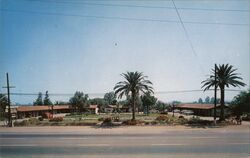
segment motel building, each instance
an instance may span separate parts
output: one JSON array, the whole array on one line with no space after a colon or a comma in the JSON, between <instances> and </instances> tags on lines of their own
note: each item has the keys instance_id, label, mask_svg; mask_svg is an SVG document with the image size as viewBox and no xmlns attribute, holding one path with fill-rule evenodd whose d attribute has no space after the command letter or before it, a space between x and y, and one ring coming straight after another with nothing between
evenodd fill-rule
<instances>
[{"instance_id":1,"label":"motel building","mask_svg":"<svg viewBox=\"0 0 250 158\"><path fill-rule=\"evenodd\" d=\"M11 106L11 110L12 118L15 119L21 119L25 118L42 116L43 117L48 117L49 114L71 113L75 111L75 109L70 105L51 105L33 106L28 106L22 105L24 106ZM99 110L97 105L90 105L90 106L84 109L84 111L87 111L92 114L98 114L98 110Z\"/></svg>"},{"instance_id":2,"label":"motel building","mask_svg":"<svg viewBox=\"0 0 250 158\"><path fill-rule=\"evenodd\" d=\"M214 104L179 104L175 106L174 105L174 109L180 110L180 113L182 113L182 111L188 110L193 112L193 115L200 116L205 116L210 117L214 116ZM219 104L216 107L216 115L219 116L220 114L220 108L221 108ZM225 106L225 113L226 115L229 111L228 106Z\"/></svg>"}]
</instances>

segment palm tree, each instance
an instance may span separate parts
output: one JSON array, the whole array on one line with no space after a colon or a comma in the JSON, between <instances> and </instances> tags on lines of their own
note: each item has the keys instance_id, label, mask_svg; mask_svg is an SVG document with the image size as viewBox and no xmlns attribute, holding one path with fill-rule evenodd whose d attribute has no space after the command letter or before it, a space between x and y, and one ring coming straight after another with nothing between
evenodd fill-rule
<instances>
[{"instance_id":1,"label":"palm tree","mask_svg":"<svg viewBox=\"0 0 250 158\"><path fill-rule=\"evenodd\" d=\"M146 79L147 77L148 76L144 76L142 72L137 72L129 72L121 74L125 79L125 81L118 82L115 86L114 88L115 92L115 94L119 94L118 97L118 98L122 98L123 96L124 95L129 96L127 95L131 95L132 107L132 120L135 120L135 109L136 97L140 95L139 94L140 92L144 93L149 92L153 93L153 88L149 85L152 85L152 82Z\"/></svg>"},{"instance_id":2,"label":"palm tree","mask_svg":"<svg viewBox=\"0 0 250 158\"><path fill-rule=\"evenodd\" d=\"M225 120L224 111L225 101L224 103L225 93L225 87L233 86L234 87L239 86L245 86L245 83L241 82L242 78L238 76L239 74L234 72L238 69L234 69L232 65L226 64L227 65L223 64L222 65L216 66L215 69L212 69L212 75L207 79L203 81L202 82L203 86L201 87L204 88L204 91L209 90L210 88L215 86L220 88L221 97L220 102L221 109L220 112L220 120ZM217 75L215 81L215 75L214 77L215 71ZM214 70L216 69L216 71Z\"/></svg>"}]
</instances>

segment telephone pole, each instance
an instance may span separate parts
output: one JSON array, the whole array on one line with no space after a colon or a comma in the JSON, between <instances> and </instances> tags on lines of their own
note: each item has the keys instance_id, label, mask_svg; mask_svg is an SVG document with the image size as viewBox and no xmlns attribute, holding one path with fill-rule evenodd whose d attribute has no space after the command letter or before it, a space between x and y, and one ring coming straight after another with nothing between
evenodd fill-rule
<instances>
[{"instance_id":1,"label":"telephone pole","mask_svg":"<svg viewBox=\"0 0 250 158\"><path fill-rule=\"evenodd\" d=\"M217 66L215 63L214 74L215 72L214 76L215 78L215 82L214 97L214 122L216 125L216 108L217 104L216 106L217 102Z\"/></svg>"},{"instance_id":2,"label":"telephone pole","mask_svg":"<svg viewBox=\"0 0 250 158\"><path fill-rule=\"evenodd\" d=\"M7 86L5 87L1 87L3 88L7 88L8 103L8 126L11 127L12 127L12 119L10 105L11 104L10 101L10 88L16 88L13 86L9 86L9 77L7 72L6 74L7 82Z\"/></svg>"}]
</instances>

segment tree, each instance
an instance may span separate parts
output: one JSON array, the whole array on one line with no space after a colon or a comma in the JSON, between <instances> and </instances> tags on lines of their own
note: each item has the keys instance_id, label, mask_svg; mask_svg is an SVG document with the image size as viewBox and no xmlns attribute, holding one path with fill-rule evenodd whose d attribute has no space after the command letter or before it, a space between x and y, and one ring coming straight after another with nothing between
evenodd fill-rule
<instances>
[{"instance_id":1,"label":"tree","mask_svg":"<svg viewBox=\"0 0 250 158\"><path fill-rule=\"evenodd\" d=\"M6 95L0 93L0 120L2 120L6 115L5 114L6 108L8 104L8 100L6 96Z\"/></svg>"},{"instance_id":2,"label":"tree","mask_svg":"<svg viewBox=\"0 0 250 158\"><path fill-rule=\"evenodd\" d=\"M88 95L83 93L84 92L76 91L73 97L72 98L71 97L69 101L73 108L76 110L78 109L78 112L81 112L83 109L84 108L88 106Z\"/></svg>"},{"instance_id":3,"label":"tree","mask_svg":"<svg viewBox=\"0 0 250 158\"><path fill-rule=\"evenodd\" d=\"M157 98L156 98L153 96L148 92L146 93L142 96L141 97L142 104L144 108L145 109L146 109L147 116L149 114L149 110L153 108L152 107L156 104Z\"/></svg>"},{"instance_id":4,"label":"tree","mask_svg":"<svg viewBox=\"0 0 250 158\"><path fill-rule=\"evenodd\" d=\"M38 96L35 102L33 102L33 105L39 105L37 106L42 105L43 105L42 93L40 92L39 91Z\"/></svg>"},{"instance_id":5,"label":"tree","mask_svg":"<svg viewBox=\"0 0 250 158\"><path fill-rule=\"evenodd\" d=\"M116 105L117 101L116 98L116 94L113 92L109 92L104 95L104 100L110 105Z\"/></svg>"},{"instance_id":6,"label":"tree","mask_svg":"<svg viewBox=\"0 0 250 158\"><path fill-rule=\"evenodd\" d=\"M161 101L157 101L156 105L156 109L161 112L164 112L166 110L169 105L168 105L165 103Z\"/></svg>"},{"instance_id":7,"label":"tree","mask_svg":"<svg viewBox=\"0 0 250 158\"><path fill-rule=\"evenodd\" d=\"M205 103L208 104L210 103L210 97L208 95L205 99Z\"/></svg>"},{"instance_id":8,"label":"tree","mask_svg":"<svg viewBox=\"0 0 250 158\"><path fill-rule=\"evenodd\" d=\"M235 96L233 100L230 104L230 105L232 112L233 115L239 116L243 114L246 114L250 113L250 88L248 91L244 91L240 92L241 93L236 96Z\"/></svg>"},{"instance_id":9,"label":"tree","mask_svg":"<svg viewBox=\"0 0 250 158\"><path fill-rule=\"evenodd\" d=\"M199 98L198 101L198 103L203 104L203 102L202 98Z\"/></svg>"},{"instance_id":10,"label":"tree","mask_svg":"<svg viewBox=\"0 0 250 158\"><path fill-rule=\"evenodd\" d=\"M98 105L98 107L100 110L100 112L104 112L106 110L104 110L106 106L107 108L108 103L102 98L92 98L94 99L89 99L89 103L93 105Z\"/></svg>"},{"instance_id":11,"label":"tree","mask_svg":"<svg viewBox=\"0 0 250 158\"><path fill-rule=\"evenodd\" d=\"M45 96L43 103L45 105L52 105L53 104L50 99L49 96L48 91L46 91Z\"/></svg>"},{"instance_id":12,"label":"tree","mask_svg":"<svg viewBox=\"0 0 250 158\"><path fill-rule=\"evenodd\" d=\"M203 81L202 82L204 90L205 91L211 88L212 87L218 86L220 89L221 96L220 101L220 108L221 106L220 115L220 120L225 120L224 109L225 103L224 98L225 100L225 87L234 86L232 87L241 86L245 86L245 83L241 82L242 78L238 76L239 74L234 72L238 69L234 69L232 65L226 64L227 65L224 64L217 66L214 68L216 69L212 69L212 75L207 79ZM217 79L215 81L215 71L217 75Z\"/></svg>"},{"instance_id":13,"label":"tree","mask_svg":"<svg viewBox=\"0 0 250 158\"><path fill-rule=\"evenodd\" d=\"M122 98L123 96L124 95L129 96L127 95L131 95L132 105L132 120L135 120L135 117L136 97L139 96L140 92L144 93L149 92L153 93L153 88L151 87L152 83L152 82L146 79L147 77L148 76L144 76L142 72L137 72L137 71L135 72L129 72L121 74L125 79L125 81L118 82L115 86L114 88L115 92L115 94L119 94L118 97L118 98Z\"/></svg>"},{"instance_id":14,"label":"tree","mask_svg":"<svg viewBox=\"0 0 250 158\"><path fill-rule=\"evenodd\" d=\"M54 105L68 105L70 103L63 101L55 101Z\"/></svg>"}]
</instances>

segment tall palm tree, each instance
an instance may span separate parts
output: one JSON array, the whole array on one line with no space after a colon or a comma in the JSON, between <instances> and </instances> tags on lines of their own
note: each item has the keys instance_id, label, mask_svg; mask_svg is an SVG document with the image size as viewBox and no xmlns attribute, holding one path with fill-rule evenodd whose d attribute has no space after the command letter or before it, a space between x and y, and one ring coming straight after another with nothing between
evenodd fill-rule
<instances>
[{"instance_id":1,"label":"tall palm tree","mask_svg":"<svg viewBox=\"0 0 250 158\"><path fill-rule=\"evenodd\" d=\"M115 86L114 88L115 92L115 94L119 94L118 97L118 98L122 98L123 95L127 95L126 96L130 95L132 100L132 120L135 120L135 110L136 98L139 94L140 92L144 93L149 92L153 93L153 88L151 87L152 83L152 82L146 79L147 77L148 76L144 76L142 72L137 72L130 72L122 73L121 76L125 77L125 81L118 82Z\"/></svg>"},{"instance_id":2,"label":"tall palm tree","mask_svg":"<svg viewBox=\"0 0 250 158\"><path fill-rule=\"evenodd\" d=\"M203 81L202 82L203 86L201 87L204 88L204 91L208 90L212 87L216 87L215 86L220 88L221 97L220 102L221 109L220 112L220 120L225 120L224 111L225 101L224 103L225 93L225 87L234 86L232 87L241 86L245 86L245 83L241 82L242 78L241 77L240 78L238 73L236 73L234 72L238 69L234 69L232 65L226 64L227 65L224 64L217 66L216 65L215 69L212 69L212 75L207 79ZM217 75L215 81L215 75L214 77L215 71ZM216 72L215 70L216 68Z\"/></svg>"}]
</instances>

